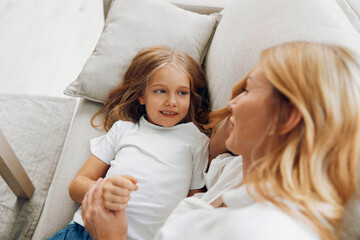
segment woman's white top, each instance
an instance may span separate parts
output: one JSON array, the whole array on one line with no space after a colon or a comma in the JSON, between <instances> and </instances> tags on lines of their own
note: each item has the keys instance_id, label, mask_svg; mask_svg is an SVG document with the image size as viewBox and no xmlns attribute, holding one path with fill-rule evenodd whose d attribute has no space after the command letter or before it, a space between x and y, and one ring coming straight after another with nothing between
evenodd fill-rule
<instances>
[{"instance_id":1,"label":"woman's white top","mask_svg":"<svg viewBox=\"0 0 360 240\"><path fill-rule=\"evenodd\" d=\"M237 187L242 179L242 162L241 157L236 157L229 155L223 155L213 160L206 179L206 183L210 184L208 192L202 195L197 195L193 197L183 200L172 213L157 234L155 240L198 240L202 239L211 240L283 240L319 240L320 238L315 232L301 221L288 215L276 206L268 202L261 203L256 201L248 195L245 186L229 190L229 188ZM221 195L228 208L215 208L208 204Z\"/></svg>"},{"instance_id":2,"label":"woman's white top","mask_svg":"<svg viewBox=\"0 0 360 240\"><path fill-rule=\"evenodd\" d=\"M152 239L156 233L179 202L187 196L190 189L201 189L205 184L203 173L207 165L209 139L192 123L179 124L172 127L163 127L150 123L143 116L137 124L124 121L117 121L106 135L91 140L91 153L111 166L105 177L116 175L130 175L138 179L138 190L131 193L131 197L126 209L128 224L128 234L127 239ZM74 215L74 220L80 224L84 224L81 217L81 209Z\"/></svg>"}]
</instances>

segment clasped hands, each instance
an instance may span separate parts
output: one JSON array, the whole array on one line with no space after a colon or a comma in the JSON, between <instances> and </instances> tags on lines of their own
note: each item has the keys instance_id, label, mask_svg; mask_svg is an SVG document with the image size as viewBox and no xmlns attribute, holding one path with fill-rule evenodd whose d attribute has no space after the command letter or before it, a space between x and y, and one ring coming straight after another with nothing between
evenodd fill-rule
<instances>
[{"instance_id":1,"label":"clasped hands","mask_svg":"<svg viewBox=\"0 0 360 240\"><path fill-rule=\"evenodd\" d=\"M117 211L123 209L125 209L130 198L130 193L133 191L138 189L138 186L136 185L137 181L136 179L132 177L127 175L121 176L117 175L113 175L106 179L103 188L103 194L104 207L109 210L113 211Z\"/></svg>"},{"instance_id":2,"label":"clasped hands","mask_svg":"<svg viewBox=\"0 0 360 240\"><path fill-rule=\"evenodd\" d=\"M90 186L82 202L82 212L81 212L85 228L90 234L94 240L111 239L126 239L127 225L126 214L125 209L130 198L130 192L138 189L137 180L130 176L111 176L105 180L100 177L94 184Z\"/></svg>"}]
</instances>

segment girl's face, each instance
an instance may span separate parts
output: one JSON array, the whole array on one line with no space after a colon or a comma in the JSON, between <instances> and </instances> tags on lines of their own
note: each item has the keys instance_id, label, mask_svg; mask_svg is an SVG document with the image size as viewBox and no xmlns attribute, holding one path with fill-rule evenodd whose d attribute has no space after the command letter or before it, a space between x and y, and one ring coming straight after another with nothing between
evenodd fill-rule
<instances>
[{"instance_id":1,"label":"girl's face","mask_svg":"<svg viewBox=\"0 0 360 240\"><path fill-rule=\"evenodd\" d=\"M188 112L190 104L190 81L186 76L170 65L159 69L151 76L142 96L139 97L139 101L141 105L145 105L148 121L154 124L166 127L170 127L175 125L182 121L186 116Z\"/></svg>"},{"instance_id":2,"label":"girl's face","mask_svg":"<svg viewBox=\"0 0 360 240\"><path fill-rule=\"evenodd\" d=\"M233 99L228 104L228 108L231 113L228 126L229 135L225 143L228 150L238 155L242 154L244 158L249 158L256 146L260 152L256 152L254 157L260 157L263 152L266 145L266 137L259 147L259 142L264 136L268 136L268 134L272 119L272 115L275 110L272 99L273 95L273 88L269 81L265 77L261 65L258 63L249 75L244 86L243 92Z\"/></svg>"}]
</instances>

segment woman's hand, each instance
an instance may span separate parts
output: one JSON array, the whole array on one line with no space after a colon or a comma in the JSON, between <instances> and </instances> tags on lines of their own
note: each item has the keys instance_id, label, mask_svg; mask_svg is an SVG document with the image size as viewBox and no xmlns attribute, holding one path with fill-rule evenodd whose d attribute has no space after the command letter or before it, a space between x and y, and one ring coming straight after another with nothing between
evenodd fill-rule
<instances>
[{"instance_id":1,"label":"woman's hand","mask_svg":"<svg viewBox=\"0 0 360 240\"><path fill-rule=\"evenodd\" d=\"M84 223L84 226L94 240L110 240L114 239L119 240L125 240L127 231L127 222L125 209L118 211L110 211L105 209L103 199L102 197L103 193L103 187L105 183L105 179L99 178L94 185L91 185L82 202L82 212L81 212Z\"/></svg>"},{"instance_id":2,"label":"woman's hand","mask_svg":"<svg viewBox=\"0 0 360 240\"><path fill-rule=\"evenodd\" d=\"M215 208L227 207L227 206L223 201L222 196L219 197L209 204Z\"/></svg>"},{"instance_id":3,"label":"woman's hand","mask_svg":"<svg viewBox=\"0 0 360 240\"><path fill-rule=\"evenodd\" d=\"M117 175L113 175L106 179L106 181L103 187L103 196L104 204L105 208L109 210L116 211L123 209L125 209L130 198L130 193L138 188L136 184L137 180L135 178L126 175L122 176Z\"/></svg>"}]
</instances>

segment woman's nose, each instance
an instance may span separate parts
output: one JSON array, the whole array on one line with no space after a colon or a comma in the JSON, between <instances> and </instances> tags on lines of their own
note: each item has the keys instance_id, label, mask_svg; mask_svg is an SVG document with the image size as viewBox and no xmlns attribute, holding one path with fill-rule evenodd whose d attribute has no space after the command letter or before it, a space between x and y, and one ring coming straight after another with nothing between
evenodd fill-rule
<instances>
[{"instance_id":1,"label":"woman's nose","mask_svg":"<svg viewBox=\"0 0 360 240\"><path fill-rule=\"evenodd\" d=\"M237 97L236 97L232 99L228 102L227 107L227 108L231 113L233 109L233 108L236 104L237 100Z\"/></svg>"}]
</instances>

